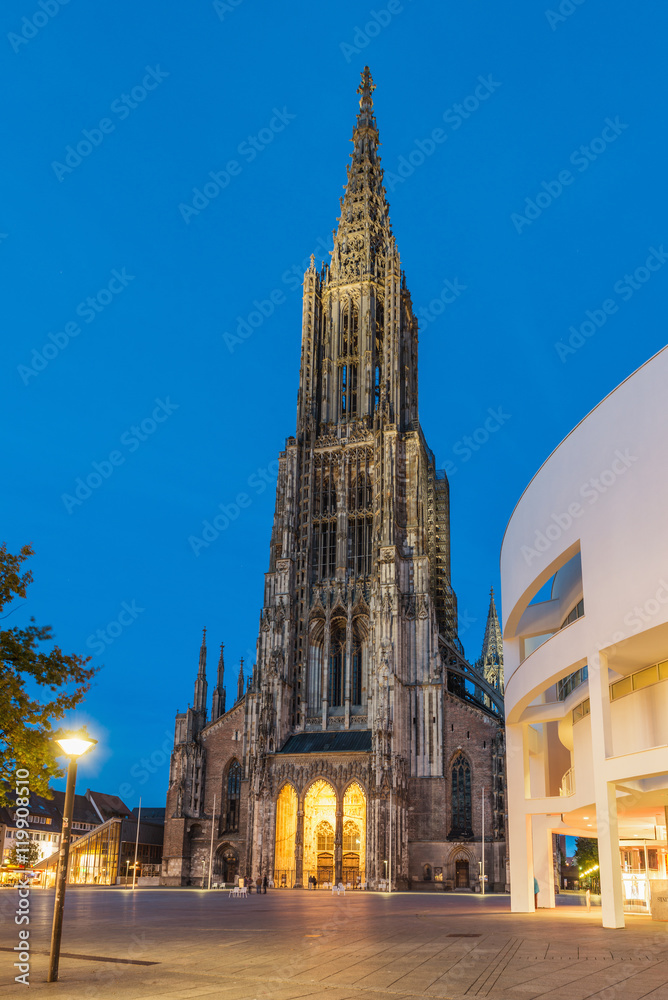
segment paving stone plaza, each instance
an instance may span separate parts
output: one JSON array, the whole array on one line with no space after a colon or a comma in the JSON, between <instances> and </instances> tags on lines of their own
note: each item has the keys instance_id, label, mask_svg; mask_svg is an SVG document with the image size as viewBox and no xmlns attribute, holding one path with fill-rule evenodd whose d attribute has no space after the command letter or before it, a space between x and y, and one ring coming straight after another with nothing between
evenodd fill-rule
<instances>
[{"instance_id":1,"label":"paving stone plaza","mask_svg":"<svg viewBox=\"0 0 668 1000\"><path fill-rule=\"evenodd\" d=\"M65 1000L156 998L224 998L228 1000L296 1000L309 997L338 1000L487 997L562 1000L668 1000L668 925L642 917L629 917L625 930L606 930L600 926L600 910L586 911L579 897L561 897L556 910L540 910L532 914L510 914L509 896L461 894L355 892L333 897L325 891L287 890L236 900L221 891L153 889L97 889L81 887L67 890L59 983L45 983L54 892L40 889L31 893L31 988ZM5 890L1 897L0 996L16 996L24 987L14 983L12 948L19 936L13 920L18 896L15 890Z\"/></svg>"}]
</instances>

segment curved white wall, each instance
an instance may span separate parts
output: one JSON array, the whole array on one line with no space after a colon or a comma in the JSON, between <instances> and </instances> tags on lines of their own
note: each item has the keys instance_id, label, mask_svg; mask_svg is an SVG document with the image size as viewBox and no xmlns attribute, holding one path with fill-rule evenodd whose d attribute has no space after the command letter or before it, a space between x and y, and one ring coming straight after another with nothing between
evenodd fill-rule
<instances>
[{"instance_id":1,"label":"curved white wall","mask_svg":"<svg viewBox=\"0 0 668 1000\"><path fill-rule=\"evenodd\" d=\"M649 816L654 807L650 788L668 785L668 679L610 702L609 683L648 665L668 660L668 347L645 364L600 403L553 452L524 491L506 529L501 558L507 723L509 728L509 816L511 863L522 886L513 888L515 909L530 909L526 870L512 863L530 863L532 833L543 824L539 839L550 830L598 836L600 853L608 858L606 872L601 860L604 924L621 925L621 879L618 875L617 824L626 804ZM556 702L555 682L587 663L590 678L563 702ZM571 760L575 790L566 798L558 796L559 768ZM562 566L551 601L531 606L534 595ZM560 630L564 616L581 596L584 600L584 616ZM592 716L572 724L572 707L589 697ZM555 633L534 650L537 635ZM630 782L635 782L631 803L624 801Z\"/></svg>"}]
</instances>

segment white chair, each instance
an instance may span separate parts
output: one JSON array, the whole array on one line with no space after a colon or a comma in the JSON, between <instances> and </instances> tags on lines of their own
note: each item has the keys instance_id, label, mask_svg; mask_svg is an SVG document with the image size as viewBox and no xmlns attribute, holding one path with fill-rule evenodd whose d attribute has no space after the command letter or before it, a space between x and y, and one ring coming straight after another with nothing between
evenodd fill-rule
<instances>
[{"instance_id":1,"label":"white chair","mask_svg":"<svg viewBox=\"0 0 668 1000\"><path fill-rule=\"evenodd\" d=\"M345 895L345 888L344 883L340 882L338 884L332 887L332 896L336 892L339 896L342 891Z\"/></svg>"}]
</instances>

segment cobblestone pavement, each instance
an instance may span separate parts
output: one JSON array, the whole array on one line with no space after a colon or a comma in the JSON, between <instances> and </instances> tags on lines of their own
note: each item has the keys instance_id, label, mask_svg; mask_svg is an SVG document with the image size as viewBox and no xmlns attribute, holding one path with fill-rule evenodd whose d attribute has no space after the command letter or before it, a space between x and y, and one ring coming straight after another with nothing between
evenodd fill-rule
<instances>
[{"instance_id":1,"label":"cobblestone pavement","mask_svg":"<svg viewBox=\"0 0 668 1000\"><path fill-rule=\"evenodd\" d=\"M155 998L178 1000L207 997L228 1000L291 1000L314 997L326 1000L401 1000L484 997L493 1000L587 1000L668 1000L668 925L633 915L624 930L603 930L599 912L561 902L556 910L516 916L510 913L508 897L417 893L354 893L333 897L324 891L284 890L236 900L221 891L146 889L132 890L72 887L67 892L59 983L45 983L54 891L33 890L30 900L31 988L65 1000ZM14 923L18 892L0 889L0 996L14 996L25 987L14 983L13 947L18 941L18 928Z\"/></svg>"}]
</instances>

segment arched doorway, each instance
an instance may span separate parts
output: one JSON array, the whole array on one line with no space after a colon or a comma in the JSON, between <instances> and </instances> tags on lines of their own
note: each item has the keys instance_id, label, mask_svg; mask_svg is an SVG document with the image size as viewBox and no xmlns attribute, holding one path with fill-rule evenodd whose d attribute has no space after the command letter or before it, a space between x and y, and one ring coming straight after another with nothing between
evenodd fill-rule
<instances>
[{"instance_id":1,"label":"arched doorway","mask_svg":"<svg viewBox=\"0 0 668 1000\"><path fill-rule=\"evenodd\" d=\"M358 782L354 781L346 789L343 800L343 829L342 846L343 850L342 867L342 881L348 886L355 889L365 882L366 836L366 794Z\"/></svg>"},{"instance_id":2,"label":"arched doorway","mask_svg":"<svg viewBox=\"0 0 668 1000\"><path fill-rule=\"evenodd\" d=\"M274 885L279 888L289 888L294 885L295 877L295 853L298 801L297 793L292 785L286 784L282 789L277 799L276 812L276 825L274 863Z\"/></svg>"},{"instance_id":3,"label":"arched doorway","mask_svg":"<svg viewBox=\"0 0 668 1000\"><path fill-rule=\"evenodd\" d=\"M222 881L229 883L233 883L238 874L239 866L239 860L237 854L233 850L228 848L222 853Z\"/></svg>"},{"instance_id":4,"label":"arched doorway","mask_svg":"<svg viewBox=\"0 0 668 1000\"><path fill-rule=\"evenodd\" d=\"M470 883L469 866L469 860L464 857L459 857L455 859L455 889L464 888L469 888Z\"/></svg>"},{"instance_id":5,"label":"arched doorway","mask_svg":"<svg viewBox=\"0 0 668 1000\"><path fill-rule=\"evenodd\" d=\"M316 832L317 866L317 884L333 883L334 879L334 829L328 821L324 820L319 823Z\"/></svg>"},{"instance_id":6,"label":"arched doorway","mask_svg":"<svg viewBox=\"0 0 668 1000\"><path fill-rule=\"evenodd\" d=\"M212 872L212 880L215 882L221 882L234 883L235 878L239 873L239 856L236 850L228 843L218 847L213 859Z\"/></svg>"},{"instance_id":7,"label":"arched doorway","mask_svg":"<svg viewBox=\"0 0 668 1000\"><path fill-rule=\"evenodd\" d=\"M304 799L304 853L303 880L306 885L309 878L315 878L318 885L334 882L335 877L334 864L334 847L337 799L334 787L324 779L319 779L310 786Z\"/></svg>"}]
</instances>

